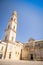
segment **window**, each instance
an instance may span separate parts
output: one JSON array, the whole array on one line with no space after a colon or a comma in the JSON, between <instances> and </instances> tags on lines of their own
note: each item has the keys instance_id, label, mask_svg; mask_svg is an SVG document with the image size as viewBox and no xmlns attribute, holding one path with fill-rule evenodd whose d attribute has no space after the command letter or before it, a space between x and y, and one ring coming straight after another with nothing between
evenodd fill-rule
<instances>
[{"instance_id":1,"label":"window","mask_svg":"<svg viewBox=\"0 0 43 65\"><path fill-rule=\"evenodd\" d=\"M19 55L19 52L15 52L15 54Z\"/></svg>"},{"instance_id":2,"label":"window","mask_svg":"<svg viewBox=\"0 0 43 65\"><path fill-rule=\"evenodd\" d=\"M7 40L7 36L5 36L5 40Z\"/></svg>"},{"instance_id":3,"label":"window","mask_svg":"<svg viewBox=\"0 0 43 65\"><path fill-rule=\"evenodd\" d=\"M40 44L37 45L40 47Z\"/></svg>"},{"instance_id":4,"label":"window","mask_svg":"<svg viewBox=\"0 0 43 65\"><path fill-rule=\"evenodd\" d=\"M11 52L9 52L9 60L11 57Z\"/></svg>"},{"instance_id":5,"label":"window","mask_svg":"<svg viewBox=\"0 0 43 65\"><path fill-rule=\"evenodd\" d=\"M17 54L17 52L14 53Z\"/></svg>"},{"instance_id":6,"label":"window","mask_svg":"<svg viewBox=\"0 0 43 65\"><path fill-rule=\"evenodd\" d=\"M15 18L14 21L16 20Z\"/></svg>"},{"instance_id":7,"label":"window","mask_svg":"<svg viewBox=\"0 0 43 65\"><path fill-rule=\"evenodd\" d=\"M19 56L19 51L18 54Z\"/></svg>"},{"instance_id":8,"label":"window","mask_svg":"<svg viewBox=\"0 0 43 65\"><path fill-rule=\"evenodd\" d=\"M15 37L12 37L12 42L14 38Z\"/></svg>"},{"instance_id":9,"label":"window","mask_svg":"<svg viewBox=\"0 0 43 65\"><path fill-rule=\"evenodd\" d=\"M13 20L13 18L10 19Z\"/></svg>"},{"instance_id":10,"label":"window","mask_svg":"<svg viewBox=\"0 0 43 65\"><path fill-rule=\"evenodd\" d=\"M8 25L8 30L10 27L10 25Z\"/></svg>"},{"instance_id":11,"label":"window","mask_svg":"<svg viewBox=\"0 0 43 65\"><path fill-rule=\"evenodd\" d=\"M3 46L2 45L1 52L3 50Z\"/></svg>"},{"instance_id":12,"label":"window","mask_svg":"<svg viewBox=\"0 0 43 65\"><path fill-rule=\"evenodd\" d=\"M14 28L15 30L15 25Z\"/></svg>"}]
</instances>

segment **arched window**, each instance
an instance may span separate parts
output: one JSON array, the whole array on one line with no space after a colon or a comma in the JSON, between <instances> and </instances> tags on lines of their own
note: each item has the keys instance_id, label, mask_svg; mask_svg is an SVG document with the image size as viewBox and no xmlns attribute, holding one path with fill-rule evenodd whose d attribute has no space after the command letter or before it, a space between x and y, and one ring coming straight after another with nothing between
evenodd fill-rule
<instances>
[{"instance_id":1,"label":"arched window","mask_svg":"<svg viewBox=\"0 0 43 65\"><path fill-rule=\"evenodd\" d=\"M13 20L13 18L10 19Z\"/></svg>"}]
</instances>

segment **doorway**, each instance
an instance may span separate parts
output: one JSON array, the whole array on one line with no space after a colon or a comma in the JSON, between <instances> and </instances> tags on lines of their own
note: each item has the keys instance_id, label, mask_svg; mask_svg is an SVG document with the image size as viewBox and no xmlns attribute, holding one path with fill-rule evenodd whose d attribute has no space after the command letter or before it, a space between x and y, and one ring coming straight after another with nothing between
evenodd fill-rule
<instances>
[{"instance_id":1,"label":"doorway","mask_svg":"<svg viewBox=\"0 0 43 65\"><path fill-rule=\"evenodd\" d=\"M0 59L2 59L2 54L0 54Z\"/></svg>"},{"instance_id":2,"label":"doorway","mask_svg":"<svg viewBox=\"0 0 43 65\"><path fill-rule=\"evenodd\" d=\"M30 54L30 60L33 60L33 54Z\"/></svg>"}]
</instances>

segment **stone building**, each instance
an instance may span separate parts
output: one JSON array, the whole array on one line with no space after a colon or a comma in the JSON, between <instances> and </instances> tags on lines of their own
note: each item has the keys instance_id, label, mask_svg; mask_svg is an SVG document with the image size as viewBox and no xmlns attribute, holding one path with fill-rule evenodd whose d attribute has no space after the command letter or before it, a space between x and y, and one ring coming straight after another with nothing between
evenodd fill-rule
<instances>
[{"instance_id":1,"label":"stone building","mask_svg":"<svg viewBox=\"0 0 43 65\"><path fill-rule=\"evenodd\" d=\"M43 60L43 40L36 41L32 39L30 39L29 42L23 44L24 48L23 46L22 53L22 59L25 60Z\"/></svg>"},{"instance_id":2,"label":"stone building","mask_svg":"<svg viewBox=\"0 0 43 65\"><path fill-rule=\"evenodd\" d=\"M0 59L8 59L21 60L43 60L43 40L39 40L37 41L31 38L29 40L27 43L23 43L16 41L16 35L17 21L17 15L15 10L12 14L10 19L9 19L7 27L5 31L4 39L1 41L0 39Z\"/></svg>"}]
</instances>

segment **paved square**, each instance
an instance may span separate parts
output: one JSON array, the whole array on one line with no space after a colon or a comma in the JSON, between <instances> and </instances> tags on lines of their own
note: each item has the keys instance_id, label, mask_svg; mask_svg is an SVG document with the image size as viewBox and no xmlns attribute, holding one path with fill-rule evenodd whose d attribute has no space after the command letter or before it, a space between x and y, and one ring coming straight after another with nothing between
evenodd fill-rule
<instances>
[{"instance_id":1,"label":"paved square","mask_svg":"<svg viewBox=\"0 0 43 65\"><path fill-rule=\"evenodd\" d=\"M0 60L0 65L43 65L43 61L25 61L21 60L23 61L19 60Z\"/></svg>"}]
</instances>

